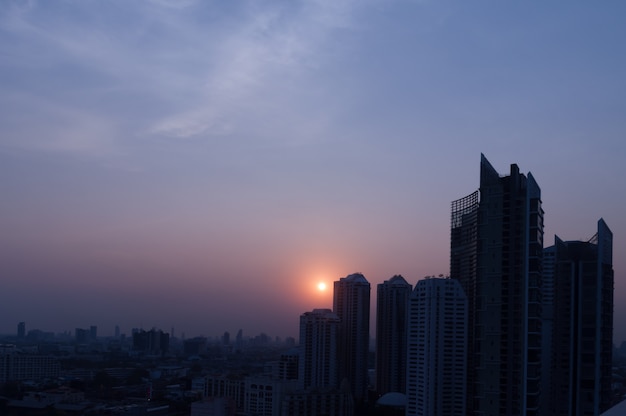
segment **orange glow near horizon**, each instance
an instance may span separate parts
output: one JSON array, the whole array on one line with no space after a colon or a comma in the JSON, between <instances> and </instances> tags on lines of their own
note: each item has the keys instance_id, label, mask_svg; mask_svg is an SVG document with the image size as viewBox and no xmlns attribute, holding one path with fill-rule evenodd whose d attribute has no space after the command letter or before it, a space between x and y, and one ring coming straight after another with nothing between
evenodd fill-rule
<instances>
[{"instance_id":1,"label":"orange glow near horizon","mask_svg":"<svg viewBox=\"0 0 626 416\"><path fill-rule=\"evenodd\" d=\"M332 281L335 274L326 270L322 271L317 267L305 267L302 267L311 271L300 274L303 278L299 280L293 280L294 285L292 286L294 298L302 305L302 312L309 311L321 308L332 308Z\"/></svg>"}]
</instances>

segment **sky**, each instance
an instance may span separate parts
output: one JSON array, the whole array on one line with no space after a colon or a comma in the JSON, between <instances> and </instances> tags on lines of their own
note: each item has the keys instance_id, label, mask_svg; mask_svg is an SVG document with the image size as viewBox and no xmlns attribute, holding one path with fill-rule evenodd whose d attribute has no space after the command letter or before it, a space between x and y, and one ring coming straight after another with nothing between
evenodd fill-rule
<instances>
[{"instance_id":1,"label":"sky","mask_svg":"<svg viewBox=\"0 0 626 416\"><path fill-rule=\"evenodd\" d=\"M297 337L300 314L315 308L332 308L332 290L319 291L316 286L361 271L372 285L372 312L377 284L401 273L411 285L427 276L449 273L450 203L478 189L481 152L502 175L515 163L540 184L545 215L545 247L554 243L554 234L565 240L588 239L595 234L597 220L603 217L614 233L615 304L614 342L626 341L626 188L623 171L626 154L626 2L559 1L539 2L376 0L236 0L229 1L119 0L4 0L0 4L0 333L15 334L18 321L26 321L26 328L60 332L97 325L99 335L112 335L116 324L127 334L133 328L175 328L176 334L216 336L224 332Z\"/></svg>"}]
</instances>

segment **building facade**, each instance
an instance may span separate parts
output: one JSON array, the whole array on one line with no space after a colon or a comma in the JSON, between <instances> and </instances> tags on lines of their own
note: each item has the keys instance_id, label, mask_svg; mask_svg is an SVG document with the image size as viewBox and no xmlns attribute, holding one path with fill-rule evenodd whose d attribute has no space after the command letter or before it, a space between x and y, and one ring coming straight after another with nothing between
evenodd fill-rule
<instances>
[{"instance_id":1,"label":"building facade","mask_svg":"<svg viewBox=\"0 0 626 416\"><path fill-rule=\"evenodd\" d=\"M546 280L552 280L554 286L553 301L552 351L549 378L551 387L549 392L550 397L548 413L559 416L596 416L607 410L612 404L611 379L612 370L613 300L612 233L604 221L600 219L597 226L597 233L588 241L563 241L555 236L555 245L545 250L554 253L554 266Z\"/></svg>"},{"instance_id":2,"label":"building facade","mask_svg":"<svg viewBox=\"0 0 626 416\"><path fill-rule=\"evenodd\" d=\"M311 312L306 312L300 316L300 351L298 377L300 389L321 388L339 388L338 371L338 348L340 320L338 316L329 309L316 309Z\"/></svg>"},{"instance_id":3,"label":"building facade","mask_svg":"<svg viewBox=\"0 0 626 416\"><path fill-rule=\"evenodd\" d=\"M406 391L407 401L406 416L427 416L432 415L447 416L466 415L466 403L467 298L459 281L447 278L428 278L419 281L410 296L408 326L407 386Z\"/></svg>"},{"instance_id":4,"label":"building facade","mask_svg":"<svg viewBox=\"0 0 626 416\"><path fill-rule=\"evenodd\" d=\"M479 190L452 203L450 277L459 281L468 297L469 323L467 394L467 414L485 416L526 415L539 415L541 372L541 283L543 239L543 210L541 206L541 191L532 175L521 174L517 165L511 165L509 176L500 176L485 157L481 155Z\"/></svg>"},{"instance_id":5,"label":"building facade","mask_svg":"<svg viewBox=\"0 0 626 416\"><path fill-rule=\"evenodd\" d=\"M407 320L409 297L413 288L401 275L396 275L377 286L376 331L376 392L381 396L390 392L397 392L404 393L406 388Z\"/></svg>"},{"instance_id":6,"label":"building facade","mask_svg":"<svg viewBox=\"0 0 626 416\"><path fill-rule=\"evenodd\" d=\"M367 399L368 387L368 362L369 340L370 306L370 284L361 273L355 273L334 282L333 309L340 321L338 359L340 384L344 379L348 381L355 403L362 403Z\"/></svg>"},{"instance_id":7,"label":"building facade","mask_svg":"<svg viewBox=\"0 0 626 416\"><path fill-rule=\"evenodd\" d=\"M58 378L60 373L60 362L56 357L50 356L31 354L25 354L15 350L13 346L0 348L0 383L12 381L38 381Z\"/></svg>"}]
</instances>

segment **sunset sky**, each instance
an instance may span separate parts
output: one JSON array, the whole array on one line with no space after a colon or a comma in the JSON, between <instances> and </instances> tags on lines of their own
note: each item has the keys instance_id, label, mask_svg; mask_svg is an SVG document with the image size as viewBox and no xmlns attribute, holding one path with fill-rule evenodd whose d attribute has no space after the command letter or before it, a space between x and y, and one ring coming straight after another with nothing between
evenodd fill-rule
<instances>
[{"instance_id":1,"label":"sunset sky","mask_svg":"<svg viewBox=\"0 0 626 416\"><path fill-rule=\"evenodd\" d=\"M450 202L478 189L481 151L502 175L515 163L539 182L545 213L545 246L553 245L555 233L564 240L590 239L601 216L614 232L615 306L615 343L626 340L626 174L626 1L554 1L536 2L393 0L250 0L246 1L4 0L0 6L0 333L13 334L19 321L26 321L27 330L69 331L97 324L100 335L111 335L116 324L127 334L134 327L176 329L176 334L215 336L242 328L245 335L296 336L300 314L315 308L331 308L332 289L318 290L317 285L361 271L372 285L372 308L377 284L400 273L413 285L424 276L449 273Z\"/></svg>"}]
</instances>

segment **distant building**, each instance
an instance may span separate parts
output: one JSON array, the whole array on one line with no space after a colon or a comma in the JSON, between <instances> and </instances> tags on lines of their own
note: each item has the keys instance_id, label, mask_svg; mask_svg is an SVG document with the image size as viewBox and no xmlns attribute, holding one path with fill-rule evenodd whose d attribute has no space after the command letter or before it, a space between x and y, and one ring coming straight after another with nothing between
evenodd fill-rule
<instances>
[{"instance_id":1,"label":"distant building","mask_svg":"<svg viewBox=\"0 0 626 416\"><path fill-rule=\"evenodd\" d=\"M89 335L90 341L94 342L95 341L97 340L97 326L92 325L91 327L90 325Z\"/></svg>"},{"instance_id":2,"label":"distant building","mask_svg":"<svg viewBox=\"0 0 626 416\"><path fill-rule=\"evenodd\" d=\"M340 389L313 389L306 391L295 391L291 393L286 393L282 401L281 416L354 416L354 405L349 386L347 380L344 380Z\"/></svg>"},{"instance_id":3,"label":"distant building","mask_svg":"<svg viewBox=\"0 0 626 416\"><path fill-rule=\"evenodd\" d=\"M467 298L458 280L432 277L419 281L410 297L408 325L408 351L406 399L407 403L406 416L427 416L431 415L446 416L466 415L466 359L467 337Z\"/></svg>"},{"instance_id":4,"label":"distant building","mask_svg":"<svg viewBox=\"0 0 626 416\"><path fill-rule=\"evenodd\" d=\"M597 415L609 409L612 403L611 379L612 371L613 299L612 232L601 218L597 225L597 233L588 241L563 241L556 237L554 246L545 250L554 252L554 268L551 276L545 276L554 283L553 301L554 309L552 333L553 354L550 369L551 396L549 414L558 416Z\"/></svg>"},{"instance_id":5,"label":"distant building","mask_svg":"<svg viewBox=\"0 0 626 416\"><path fill-rule=\"evenodd\" d=\"M399 274L377 285L376 334L376 391L381 396L390 392L404 393L406 388L407 326L407 320L409 297L413 287Z\"/></svg>"},{"instance_id":6,"label":"distant building","mask_svg":"<svg viewBox=\"0 0 626 416\"><path fill-rule=\"evenodd\" d=\"M245 396L244 409L245 414L259 416L273 416L280 415L282 401L288 391L293 391L298 383L294 380L290 382L282 380L276 380L266 377L256 376L246 377L244 396Z\"/></svg>"},{"instance_id":7,"label":"distant building","mask_svg":"<svg viewBox=\"0 0 626 416\"><path fill-rule=\"evenodd\" d=\"M19 322L17 328L17 336L20 340L21 339L25 338L26 333L26 329L25 322Z\"/></svg>"},{"instance_id":8,"label":"distant building","mask_svg":"<svg viewBox=\"0 0 626 416\"><path fill-rule=\"evenodd\" d=\"M169 350L169 334L163 332L160 330L152 329L149 331L142 330L133 334L133 351L151 355L165 355Z\"/></svg>"},{"instance_id":9,"label":"distant building","mask_svg":"<svg viewBox=\"0 0 626 416\"><path fill-rule=\"evenodd\" d=\"M300 316L300 351L298 377L300 389L319 388L339 388L338 371L338 357L340 321L339 317L329 309L316 309L311 312L306 312Z\"/></svg>"},{"instance_id":10,"label":"distant building","mask_svg":"<svg viewBox=\"0 0 626 416\"><path fill-rule=\"evenodd\" d=\"M2 348L0 351L0 383L4 383L8 381L38 381L56 378L59 376L60 368L60 364L57 358L50 356L20 353L16 349L8 348Z\"/></svg>"},{"instance_id":11,"label":"distant building","mask_svg":"<svg viewBox=\"0 0 626 416\"><path fill-rule=\"evenodd\" d=\"M188 339L184 340L183 345L183 351L186 356L195 356L206 353L207 339L204 337L194 337L196 338Z\"/></svg>"},{"instance_id":12,"label":"distant building","mask_svg":"<svg viewBox=\"0 0 626 416\"><path fill-rule=\"evenodd\" d=\"M224 374L219 374L215 375L208 375L206 378L204 397L224 397L232 399L235 403L237 411L243 411L245 402L245 392L246 378L244 375Z\"/></svg>"},{"instance_id":13,"label":"distant building","mask_svg":"<svg viewBox=\"0 0 626 416\"><path fill-rule=\"evenodd\" d=\"M231 399L223 397L212 397L191 404L191 416L235 416L236 412L236 407L234 403Z\"/></svg>"},{"instance_id":14,"label":"distant building","mask_svg":"<svg viewBox=\"0 0 626 416\"><path fill-rule=\"evenodd\" d=\"M78 344L87 344L90 340L90 331L86 329L79 328L75 328L75 342Z\"/></svg>"},{"instance_id":15,"label":"distant building","mask_svg":"<svg viewBox=\"0 0 626 416\"><path fill-rule=\"evenodd\" d=\"M239 329L236 335L235 342L235 348L237 349L241 349L243 346L243 333L242 329Z\"/></svg>"},{"instance_id":16,"label":"distant building","mask_svg":"<svg viewBox=\"0 0 626 416\"><path fill-rule=\"evenodd\" d=\"M452 203L450 277L461 283L469 301L469 337L467 345L468 372L467 411L472 416L536 416L540 414L539 406L541 374L541 318L541 284L543 237L543 213L540 188L530 173L526 176L520 172L516 164L511 165L509 176L501 176L481 154L479 190Z\"/></svg>"},{"instance_id":17,"label":"distant building","mask_svg":"<svg viewBox=\"0 0 626 416\"><path fill-rule=\"evenodd\" d=\"M370 305L370 284L361 273L355 273L334 282L333 311L340 318L339 343L339 376L340 384L345 378L349 383L351 392L356 403L364 402L367 398L368 388L368 363L369 341Z\"/></svg>"},{"instance_id":18,"label":"distant building","mask_svg":"<svg viewBox=\"0 0 626 416\"><path fill-rule=\"evenodd\" d=\"M295 348L282 354L277 362L273 363L272 372L272 378L279 380L298 380L299 368L299 350Z\"/></svg>"}]
</instances>

